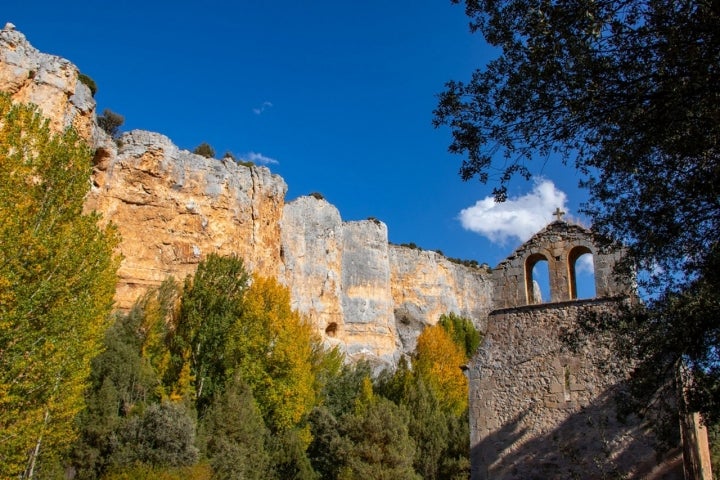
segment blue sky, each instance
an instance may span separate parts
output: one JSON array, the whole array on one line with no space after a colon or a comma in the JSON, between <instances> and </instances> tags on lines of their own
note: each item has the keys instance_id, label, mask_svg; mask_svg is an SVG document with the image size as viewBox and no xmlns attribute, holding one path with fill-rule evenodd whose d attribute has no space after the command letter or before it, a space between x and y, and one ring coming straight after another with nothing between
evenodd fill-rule
<instances>
[{"instance_id":1,"label":"blue sky","mask_svg":"<svg viewBox=\"0 0 720 480\"><path fill-rule=\"evenodd\" d=\"M289 186L287 200L317 191L338 208L344 221L376 217L387 224L391 243L412 243L456 257L497 264L527 237L552 219L551 212L558 206L573 215L585 198L573 169L552 163L536 165L537 181L512 183L510 202L498 206L487 200L492 188L474 181L462 182L457 174L462 158L446 153L451 134L447 128L433 129L431 122L437 95L449 79L464 80L495 55L479 35L470 35L462 7L443 0L270 2L102 1L6 1L0 21L13 23L37 49L67 58L98 83L98 111L108 108L125 116L125 130L137 128L163 133L180 147L191 150L203 141L211 144L219 156L228 151L257 163L267 160L269 168L283 177Z\"/></svg>"}]
</instances>

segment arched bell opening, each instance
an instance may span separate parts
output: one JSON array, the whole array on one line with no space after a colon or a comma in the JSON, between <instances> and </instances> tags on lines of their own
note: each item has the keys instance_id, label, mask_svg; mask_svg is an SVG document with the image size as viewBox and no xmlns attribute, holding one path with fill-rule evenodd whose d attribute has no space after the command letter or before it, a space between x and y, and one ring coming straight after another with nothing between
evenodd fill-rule
<instances>
[{"instance_id":1,"label":"arched bell opening","mask_svg":"<svg viewBox=\"0 0 720 480\"><path fill-rule=\"evenodd\" d=\"M547 258L542 254L536 253L531 255L526 259L525 266L525 276L526 298L528 304L536 304L548 302L551 298L549 266Z\"/></svg>"},{"instance_id":2,"label":"arched bell opening","mask_svg":"<svg viewBox=\"0 0 720 480\"><path fill-rule=\"evenodd\" d=\"M596 297L596 286L594 268L594 257L592 251L586 246L576 246L571 249L568 255L568 266L569 270L568 275L571 299L584 299Z\"/></svg>"}]
</instances>

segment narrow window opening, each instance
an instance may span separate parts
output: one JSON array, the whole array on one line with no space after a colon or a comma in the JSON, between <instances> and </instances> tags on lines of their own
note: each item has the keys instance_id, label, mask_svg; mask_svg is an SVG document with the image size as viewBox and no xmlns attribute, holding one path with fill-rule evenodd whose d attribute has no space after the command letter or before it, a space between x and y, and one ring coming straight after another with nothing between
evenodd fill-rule
<instances>
[{"instance_id":1,"label":"narrow window opening","mask_svg":"<svg viewBox=\"0 0 720 480\"><path fill-rule=\"evenodd\" d=\"M569 274L571 297L573 299L587 299L596 297L594 266L594 259L591 251L587 247L581 246L571 250L568 263L570 270Z\"/></svg>"},{"instance_id":2,"label":"narrow window opening","mask_svg":"<svg viewBox=\"0 0 720 480\"><path fill-rule=\"evenodd\" d=\"M528 304L536 304L548 302L551 300L550 280L548 262L546 258L540 254L533 254L526 260L526 292Z\"/></svg>"}]
</instances>

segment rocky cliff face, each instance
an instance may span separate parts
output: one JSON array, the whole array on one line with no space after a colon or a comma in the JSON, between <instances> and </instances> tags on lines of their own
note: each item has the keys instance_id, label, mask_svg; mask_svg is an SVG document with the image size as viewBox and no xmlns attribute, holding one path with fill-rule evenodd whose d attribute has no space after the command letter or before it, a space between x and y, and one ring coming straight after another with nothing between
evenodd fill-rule
<instances>
[{"instance_id":1,"label":"rocky cliff face","mask_svg":"<svg viewBox=\"0 0 720 480\"><path fill-rule=\"evenodd\" d=\"M24 36L11 24L7 24L0 33L0 91L10 94L14 102L33 103L39 106L50 122L53 129L60 130L72 125L85 138L92 139L97 128L95 120L95 103L88 87L79 81L79 72L76 66L62 58L40 52L27 42Z\"/></svg>"},{"instance_id":2,"label":"rocky cliff face","mask_svg":"<svg viewBox=\"0 0 720 480\"><path fill-rule=\"evenodd\" d=\"M244 259L248 268L263 275L276 275L281 260L278 240L286 186L283 179L262 167L246 167L229 160L208 159L177 148L168 138L158 134L140 131L125 133L119 140L120 148L102 149L96 156L95 184L87 199L86 207L102 212L104 218L116 224L122 239L121 250L124 257L118 273L120 278L116 298L118 308L129 308L134 300L150 286L155 286L170 275L180 279L194 272L196 265L206 254L237 255Z\"/></svg>"},{"instance_id":3,"label":"rocky cliff face","mask_svg":"<svg viewBox=\"0 0 720 480\"><path fill-rule=\"evenodd\" d=\"M391 270L391 285L394 309L398 333L404 351L414 351L417 337L425 325L436 323L440 315L453 312L474 320L476 325L481 331L485 329L485 320L492 307L493 284L491 280L491 275L485 267L468 267L452 262L438 253L392 245L389 251Z\"/></svg>"},{"instance_id":4,"label":"rocky cliff face","mask_svg":"<svg viewBox=\"0 0 720 480\"><path fill-rule=\"evenodd\" d=\"M96 148L92 188L86 200L86 209L100 211L104 221L115 222L122 237L120 248L123 257L116 296L117 307L126 309L147 289L172 276L180 280L193 272L198 262L209 253L241 256L251 271L277 278L290 289L293 307L305 314L328 343L338 345L353 358L365 357L392 364L402 353L412 351L417 336L425 325L436 323L440 314L451 311L473 318L481 328L491 304L491 280L483 270L457 265L435 253L389 245L386 225L378 221L343 222L337 209L322 199L305 196L285 204L286 185L283 179L263 167L246 167L227 160L208 159L178 148L164 135L140 131L127 132L115 143L96 125L95 104L88 88L78 80L79 70L66 60L37 51L10 24L0 31L0 90L10 93L15 101L36 103L57 131L72 125Z\"/></svg>"}]
</instances>

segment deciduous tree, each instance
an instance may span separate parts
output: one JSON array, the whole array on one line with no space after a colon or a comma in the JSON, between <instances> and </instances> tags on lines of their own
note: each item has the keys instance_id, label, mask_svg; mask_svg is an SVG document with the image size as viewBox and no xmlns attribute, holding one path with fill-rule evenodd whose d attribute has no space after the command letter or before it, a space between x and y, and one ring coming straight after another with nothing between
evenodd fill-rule
<instances>
[{"instance_id":1,"label":"deciduous tree","mask_svg":"<svg viewBox=\"0 0 720 480\"><path fill-rule=\"evenodd\" d=\"M425 328L418 338L415 356L414 367L427 386L434 391L438 398L441 407L459 415L468 407L468 387L467 380L460 367L466 363L465 351L457 345L439 324Z\"/></svg>"},{"instance_id":2,"label":"deciduous tree","mask_svg":"<svg viewBox=\"0 0 720 480\"><path fill-rule=\"evenodd\" d=\"M228 341L227 362L231 369L239 374L250 386L257 400L266 422L271 431L276 432L295 427L305 420L316 400L316 380L313 365L314 353L311 328L290 305L289 291L274 279L255 276L244 298L242 312L231 328L231 337Z\"/></svg>"},{"instance_id":3,"label":"deciduous tree","mask_svg":"<svg viewBox=\"0 0 720 480\"><path fill-rule=\"evenodd\" d=\"M465 155L460 171L462 178L489 181L497 171L495 198L504 200L508 181L515 175L531 176L533 159L542 163L552 154L575 164L591 197L584 209L592 218L595 231L627 245L628 271L639 271L651 298L645 310L634 315L639 327L667 333L651 337L656 343L638 347L646 366L661 352L667 366L684 360L696 374L696 390L719 391L720 372L710 367L719 363L720 321L716 315L695 310L690 319L685 315L688 296L698 294L698 282L717 292L717 276L701 278L718 263L720 220L720 63L720 8L717 3L699 0L465 0L471 30L481 32L489 44L498 48L499 56L475 72L469 82L449 81L436 109L434 124L450 126L453 138L449 151ZM720 416L717 403L700 402L695 405L707 415ZM658 387L675 375L673 367L656 376ZM691 304L710 300L697 297Z\"/></svg>"},{"instance_id":4,"label":"deciduous tree","mask_svg":"<svg viewBox=\"0 0 720 480\"><path fill-rule=\"evenodd\" d=\"M205 449L205 454L211 462L216 479L232 479L237 478L262 480L267 478L270 465L266 445L269 433L266 428L259 409L250 389L238 376L229 381L222 393L217 393L216 396L201 422L201 434Z\"/></svg>"},{"instance_id":5,"label":"deciduous tree","mask_svg":"<svg viewBox=\"0 0 720 480\"><path fill-rule=\"evenodd\" d=\"M188 367L193 379L194 392L198 410L201 415L216 393L221 392L232 364L226 356L231 332L243 310L243 301L250 277L245 270L242 260L237 257L223 257L211 254L199 264L194 277L188 277L185 284L176 331L171 341L171 349L173 356L173 373L180 389L185 390L183 379L188 378Z\"/></svg>"},{"instance_id":6,"label":"deciduous tree","mask_svg":"<svg viewBox=\"0 0 720 480\"><path fill-rule=\"evenodd\" d=\"M113 228L98 228L99 215L83 213L83 199L90 186L91 152L79 136L71 129L59 134L52 133L47 123L33 106L13 105L8 95L0 95L0 394L0 476L15 477L22 475L33 477L42 463L64 452L75 436L73 418L82 406L82 395L88 376L90 360L98 351L103 333L108 324L116 280L117 258L112 254L117 241Z\"/></svg>"},{"instance_id":7,"label":"deciduous tree","mask_svg":"<svg viewBox=\"0 0 720 480\"><path fill-rule=\"evenodd\" d=\"M455 343L464 350L466 358L469 359L475 354L482 340L482 335L475 327L470 319L460 316L452 312L441 315L437 323L442 326Z\"/></svg>"}]
</instances>

